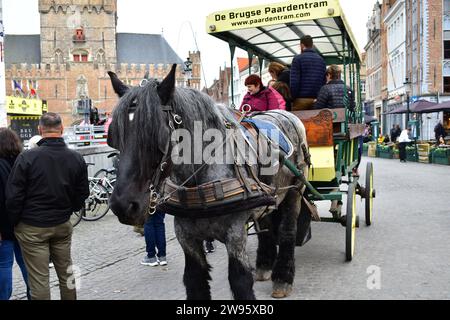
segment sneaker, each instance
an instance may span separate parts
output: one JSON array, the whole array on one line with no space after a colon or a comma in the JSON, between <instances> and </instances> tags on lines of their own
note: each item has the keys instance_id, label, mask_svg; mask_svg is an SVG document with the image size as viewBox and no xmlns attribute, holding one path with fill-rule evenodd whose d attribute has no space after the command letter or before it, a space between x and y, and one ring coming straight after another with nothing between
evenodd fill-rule
<instances>
[{"instance_id":1,"label":"sneaker","mask_svg":"<svg viewBox=\"0 0 450 320\"><path fill-rule=\"evenodd\" d=\"M52 262L49 263L49 268L53 268L54 267L54 263Z\"/></svg>"},{"instance_id":2,"label":"sneaker","mask_svg":"<svg viewBox=\"0 0 450 320\"><path fill-rule=\"evenodd\" d=\"M142 265L150 266L155 267L153 266L158 266L158 261L156 257L151 257L150 259L147 255L141 262Z\"/></svg>"},{"instance_id":3,"label":"sneaker","mask_svg":"<svg viewBox=\"0 0 450 320\"><path fill-rule=\"evenodd\" d=\"M167 261L165 256L160 257L158 258L159 262L159 265L163 266L167 265Z\"/></svg>"},{"instance_id":4,"label":"sneaker","mask_svg":"<svg viewBox=\"0 0 450 320\"><path fill-rule=\"evenodd\" d=\"M214 246L213 241L206 241L205 244L205 249L206 253L213 253L215 251L215 247Z\"/></svg>"}]
</instances>

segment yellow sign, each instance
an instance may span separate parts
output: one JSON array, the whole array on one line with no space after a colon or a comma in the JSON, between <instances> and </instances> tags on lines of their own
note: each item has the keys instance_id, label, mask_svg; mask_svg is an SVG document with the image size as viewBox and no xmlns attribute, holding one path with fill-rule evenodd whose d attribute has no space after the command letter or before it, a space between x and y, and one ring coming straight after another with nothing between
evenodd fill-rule
<instances>
[{"instance_id":1,"label":"yellow sign","mask_svg":"<svg viewBox=\"0 0 450 320\"><path fill-rule=\"evenodd\" d=\"M278 24L292 23L297 21L319 19L336 17L340 16L342 11L339 4L338 0L316 1L297 0L271 4L262 5L253 7L240 8L235 10L228 10L214 13L208 16L206 28L208 33L212 33L267 26Z\"/></svg>"},{"instance_id":2,"label":"yellow sign","mask_svg":"<svg viewBox=\"0 0 450 320\"><path fill-rule=\"evenodd\" d=\"M34 99L27 99L19 97L15 97L7 96L6 99L6 110L7 114L35 115L42 115L43 111L43 105L42 100ZM47 108L46 104L44 108Z\"/></svg>"}]
</instances>

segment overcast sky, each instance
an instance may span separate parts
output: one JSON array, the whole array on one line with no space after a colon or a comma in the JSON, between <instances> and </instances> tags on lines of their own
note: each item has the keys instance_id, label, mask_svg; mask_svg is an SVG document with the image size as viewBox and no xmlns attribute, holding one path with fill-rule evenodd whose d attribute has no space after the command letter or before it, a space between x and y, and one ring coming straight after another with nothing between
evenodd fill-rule
<instances>
[{"instance_id":1,"label":"overcast sky","mask_svg":"<svg viewBox=\"0 0 450 320\"><path fill-rule=\"evenodd\" d=\"M229 51L227 44L207 34L205 28L206 16L216 11L268 3L281 2L276 0L228 0L224 1L218 0L199 1L173 0L152 1L144 0L118 0L118 32L149 33L163 34L167 41L184 61L190 51L197 50L196 41L201 54L205 76L208 86L212 85L212 80L218 77L219 66L230 65ZM39 24L38 0L3 0L3 19L6 34L36 34L40 33ZM361 51L366 43L366 23L372 11L375 0L341 0L340 2L357 40ZM239 56L247 56L240 52Z\"/></svg>"}]
</instances>

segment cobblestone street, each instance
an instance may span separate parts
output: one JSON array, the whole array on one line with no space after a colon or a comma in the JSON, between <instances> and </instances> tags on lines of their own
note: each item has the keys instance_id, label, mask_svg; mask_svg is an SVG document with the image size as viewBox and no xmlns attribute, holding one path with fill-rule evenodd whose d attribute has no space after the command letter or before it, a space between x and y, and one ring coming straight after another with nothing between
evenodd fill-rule
<instances>
[{"instance_id":1,"label":"cobblestone street","mask_svg":"<svg viewBox=\"0 0 450 320\"><path fill-rule=\"evenodd\" d=\"M415 163L401 163L397 160L378 159L369 159L374 163L375 187L377 194L374 205L374 224L366 228L362 202L358 201L360 227L357 231L355 255L352 262L345 263L345 229L337 224L313 223L312 239L305 247L296 249L296 276L293 293L288 299L368 299L450 299L450 250L450 201L448 195L450 188L450 167ZM111 212L98 222L82 222L74 229L73 242L73 260L81 272L81 287L78 292L78 298L84 300L151 299L185 300L185 291L182 282L184 258L181 248L174 234L172 216L166 216L167 249L168 266L164 267L150 267L141 265L140 261L145 255L145 239L134 232L132 227L120 224ZM213 268L211 286L213 299L232 299L228 282L226 250L223 245L216 242L218 250L207 257ZM379 268L381 275L381 288L370 290L367 285L371 265ZM17 266L15 266L13 299L25 299L24 287ZM270 299L271 283L255 283L255 291L258 299ZM52 299L59 299L59 293L55 271L51 268ZM251 261L255 261L256 237L251 236L248 245ZM328 216L329 203L318 203L321 216ZM365 168L368 158L364 158L360 168L364 185Z\"/></svg>"}]
</instances>

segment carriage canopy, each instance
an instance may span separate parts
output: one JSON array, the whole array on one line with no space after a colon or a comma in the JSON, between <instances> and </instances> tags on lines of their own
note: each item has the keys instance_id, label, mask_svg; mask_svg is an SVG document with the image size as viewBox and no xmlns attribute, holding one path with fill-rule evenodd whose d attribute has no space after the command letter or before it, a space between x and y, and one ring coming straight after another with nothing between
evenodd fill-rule
<instances>
[{"instance_id":1,"label":"carriage canopy","mask_svg":"<svg viewBox=\"0 0 450 320\"><path fill-rule=\"evenodd\" d=\"M299 39L304 35L309 35L313 37L316 50L324 57L328 64L359 63L361 59L357 44L345 17L338 0L315 1L307 0L289 1L215 12L207 17L206 27L209 34L227 42L232 46L239 47L262 59L279 62L286 65L290 65L294 56L299 53Z\"/></svg>"}]
</instances>

